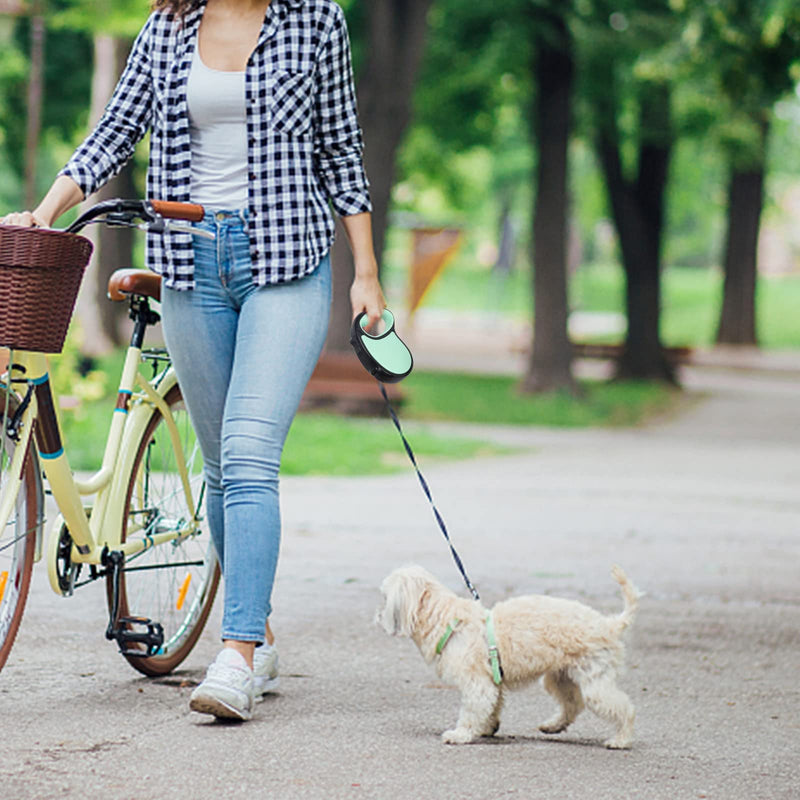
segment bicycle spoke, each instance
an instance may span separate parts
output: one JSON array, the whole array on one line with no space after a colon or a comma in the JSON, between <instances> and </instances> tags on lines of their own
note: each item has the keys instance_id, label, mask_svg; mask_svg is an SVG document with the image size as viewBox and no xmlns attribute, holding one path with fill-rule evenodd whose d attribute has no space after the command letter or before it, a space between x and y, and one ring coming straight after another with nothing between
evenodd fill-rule
<instances>
[{"instance_id":1,"label":"bicycle spoke","mask_svg":"<svg viewBox=\"0 0 800 800\"><path fill-rule=\"evenodd\" d=\"M177 469L179 461L173 448L175 444L160 413L156 410L142 438L129 484L125 543L142 542L145 548L128 558L121 574L119 617L140 617L163 625L164 642L158 654L149 657L129 656L129 663L147 675L164 674L174 668L191 650L204 624L212 604L218 580L217 560L199 507L204 495L201 457L178 388L174 387L167 396L183 447L183 461L186 466L191 497L187 497L185 485ZM166 533L174 535L168 542L157 543L157 538Z\"/></svg>"}]
</instances>

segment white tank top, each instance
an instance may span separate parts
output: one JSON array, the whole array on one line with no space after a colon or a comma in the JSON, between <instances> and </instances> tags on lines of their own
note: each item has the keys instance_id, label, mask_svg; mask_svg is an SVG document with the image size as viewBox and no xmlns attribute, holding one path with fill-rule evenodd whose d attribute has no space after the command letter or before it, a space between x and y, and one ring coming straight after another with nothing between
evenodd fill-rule
<instances>
[{"instance_id":1,"label":"white tank top","mask_svg":"<svg viewBox=\"0 0 800 800\"><path fill-rule=\"evenodd\" d=\"M187 86L187 96L191 141L191 200L212 209L232 209L248 208L248 164L245 86L245 72L227 72L209 68L202 61L196 44Z\"/></svg>"}]
</instances>

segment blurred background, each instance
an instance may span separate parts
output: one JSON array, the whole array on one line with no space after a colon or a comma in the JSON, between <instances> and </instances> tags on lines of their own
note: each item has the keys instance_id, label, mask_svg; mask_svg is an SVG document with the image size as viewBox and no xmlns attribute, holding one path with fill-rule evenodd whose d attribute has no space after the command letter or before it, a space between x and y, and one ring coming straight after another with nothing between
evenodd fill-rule
<instances>
[{"instance_id":1,"label":"blurred background","mask_svg":"<svg viewBox=\"0 0 800 800\"><path fill-rule=\"evenodd\" d=\"M685 403L679 365L712 357L726 359L800 352L800 6L793 0L502 0L340 0L349 21L382 280L401 335L412 346L418 367L396 395L408 418L565 425L632 424ZM0 212L34 206L101 112L122 69L133 38L150 12L145 0L0 0ZM54 372L66 399L62 413L74 439L90 436L94 406L115 388L117 353L126 336L125 310L105 300L107 276L117 267L143 264L142 239L112 230L100 234L93 266L87 273L67 347ZM334 251L335 295L329 341L306 405L369 412L377 390L347 374L350 259L341 236ZM298 421L283 469L297 472L351 469L295 454L346 432L317 413ZM102 192L106 196L142 196L147 141L131 164ZM431 438L430 453L455 454L462 443ZM367 453L356 472L392 461ZM365 422L352 420L358 450L367 438Z\"/></svg>"}]
</instances>

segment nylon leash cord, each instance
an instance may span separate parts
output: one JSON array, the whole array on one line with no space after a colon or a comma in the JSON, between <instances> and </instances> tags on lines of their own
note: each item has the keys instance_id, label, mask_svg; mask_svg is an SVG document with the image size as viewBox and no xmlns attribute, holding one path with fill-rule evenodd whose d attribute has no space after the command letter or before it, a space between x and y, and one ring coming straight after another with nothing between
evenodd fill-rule
<instances>
[{"instance_id":1,"label":"nylon leash cord","mask_svg":"<svg viewBox=\"0 0 800 800\"><path fill-rule=\"evenodd\" d=\"M432 508L434 516L447 542L454 560L469 590L476 601L480 600L479 594L469 578L461 560L451 540L444 521L435 504L427 482L419 468L413 451L403 431L397 415L391 404L383 383L378 381L379 387L394 425L398 432L424 492Z\"/></svg>"}]
</instances>

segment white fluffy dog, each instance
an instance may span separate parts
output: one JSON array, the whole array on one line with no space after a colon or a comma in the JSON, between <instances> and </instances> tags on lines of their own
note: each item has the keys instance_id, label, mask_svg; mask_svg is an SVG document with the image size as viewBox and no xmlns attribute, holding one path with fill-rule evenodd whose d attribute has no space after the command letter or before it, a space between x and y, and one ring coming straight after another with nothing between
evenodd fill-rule
<instances>
[{"instance_id":1,"label":"white fluffy dog","mask_svg":"<svg viewBox=\"0 0 800 800\"><path fill-rule=\"evenodd\" d=\"M632 623L641 594L618 566L611 571L624 595L624 609L618 616L605 616L579 602L545 596L525 596L500 602L491 610L491 622L487 624L488 611L478 602L455 595L421 567L411 566L395 570L381 584L384 603L375 620L390 634L411 637L428 665L432 663L441 679L458 687L463 697L457 727L442 734L443 741L450 744L469 743L483 736L491 736L498 730L505 689L519 688L544 676L544 688L560 703L560 711L538 728L549 735L564 731L585 707L615 726L615 734L604 744L613 750L630 748L635 712L629 698L616 685L616 677L624 659L623 631ZM489 644L494 643L500 664L493 667Z\"/></svg>"}]
</instances>

